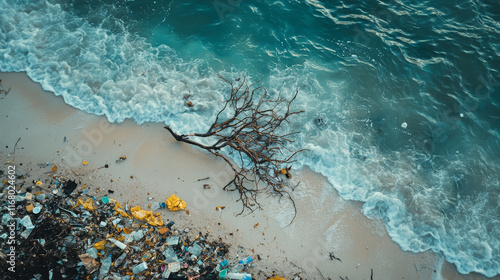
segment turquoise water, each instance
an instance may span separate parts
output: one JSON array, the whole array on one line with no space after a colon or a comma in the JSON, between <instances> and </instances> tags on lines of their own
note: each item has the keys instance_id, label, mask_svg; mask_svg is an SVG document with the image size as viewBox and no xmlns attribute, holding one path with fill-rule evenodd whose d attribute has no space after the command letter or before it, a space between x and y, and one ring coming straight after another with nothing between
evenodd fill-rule
<instances>
[{"instance_id":1,"label":"turquoise water","mask_svg":"<svg viewBox=\"0 0 500 280\"><path fill-rule=\"evenodd\" d=\"M89 113L107 116L110 121L120 122L129 117L140 123L150 121L167 123L181 133L204 130L212 120L228 89L217 77L217 72L230 79L245 75L253 81L259 80L271 91L291 96L298 87L300 93L294 108L306 111L293 120L289 131L302 131L294 146L310 150L298 156L298 167L306 165L325 176L345 199L364 201L363 211L366 216L384 220L391 238L405 250L416 252L431 250L443 255L463 273L478 272L490 277L500 274L500 63L500 6L497 1L444 1L440 3L425 1L365 1L341 1L331 4L324 1L243 1L239 0L193 1L74 1L52 0L46 1L0 0L0 71L24 71L47 90L63 97L66 103ZM186 93L196 107L184 107Z\"/></svg>"}]
</instances>

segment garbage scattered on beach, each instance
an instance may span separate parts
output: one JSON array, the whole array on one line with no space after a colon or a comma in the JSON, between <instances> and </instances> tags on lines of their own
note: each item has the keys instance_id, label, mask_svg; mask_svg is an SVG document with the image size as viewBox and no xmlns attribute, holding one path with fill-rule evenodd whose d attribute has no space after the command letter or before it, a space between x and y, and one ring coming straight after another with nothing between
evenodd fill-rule
<instances>
[{"instance_id":1,"label":"garbage scattered on beach","mask_svg":"<svg viewBox=\"0 0 500 280\"><path fill-rule=\"evenodd\" d=\"M158 213L135 206L123 205L115 199L104 196L98 198L87 194L86 189L76 190L78 185L75 181L52 175L49 181L45 180L46 191L35 185L15 195L16 207L16 216L11 217L7 207L3 207L0 213L2 220L2 232L9 232L6 227L13 219L17 221L19 230L16 274L23 279L186 279L218 279L220 270L226 271L228 276L241 274L250 275L251 266L247 259L228 268L227 254L230 247L221 240L210 241L208 234L198 233L194 239L187 234L193 229L176 229L174 221L168 221L166 225ZM173 194L159 209L167 207L173 211L184 210L187 204ZM3 241L1 258L6 259L5 253L10 249ZM4 184L2 196L6 194L6 184ZM2 207L7 205L6 200L2 200ZM224 279L246 279L248 278L220 278ZM5 233L0 238L8 238ZM6 266L4 261L0 266Z\"/></svg>"},{"instance_id":2,"label":"garbage scattered on beach","mask_svg":"<svg viewBox=\"0 0 500 280\"><path fill-rule=\"evenodd\" d=\"M128 158L125 156L121 156L121 158L120 156L118 160L116 160L116 163L118 163L126 160Z\"/></svg>"},{"instance_id":3,"label":"garbage scattered on beach","mask_svg":"<svg viewBox=\"0 0 500 280\"><path fill-rule=\"evenodd\" d=\"M45 178L27 179L28 175L18 175L17 179L22 180L13 196L9 191L8 175L0 169L0 199L0 215L1 223L0 237L3 241L0 246L0 270L7 271L8 261L11 248L7 241L11 232L9 225L16 224L16 274L4 274L2 279L106 279L110 280L163 279L220 279L224 280L243 279L285 279L274 275L268 275L256 266L254 258L261 262L261 255L251 256L242 251L235 255L229 255L230 245L224 242L224 237L233 236L232 232L224 234L211 233L209 229L204 233L190 227L177 228L175 220L169 220L180 215L169 212L183 211L190 215L186 202L176 195L172 195L163 202L154 202L149 205L149 210L113 199L114 190L109 190L98 197L100 187L96 187L93 195L89 193L89 188L80 175L48 162L39 167L51 170L44 173ZM12 216L12 198L15 202L15 215ZM217 206L217 210L221 211L226 206ZM303 279L295 274L294 279ZM163 219L158 210L164 214Z\"/></svg>"}]
</instances>

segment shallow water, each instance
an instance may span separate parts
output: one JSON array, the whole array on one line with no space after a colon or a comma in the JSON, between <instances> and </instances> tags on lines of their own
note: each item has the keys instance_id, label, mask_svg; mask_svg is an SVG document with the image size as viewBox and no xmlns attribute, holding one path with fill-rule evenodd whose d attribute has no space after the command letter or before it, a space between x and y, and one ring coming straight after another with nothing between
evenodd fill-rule
<instances>
[{"instance_id":1,"label":"shallow water","mask_svg":"<svg viewBox=\"0 0 500 280\"><path fill-rule=\"evenodd\" d=\"M86 112L107 116L110 121L120 122L129 117L138 122L165 122L181 133L206 130L229 88L215 74L231 78L245 75L252 81L258 80L272 92L281 92L289 97L299 88L299 96L294 108L306 111L294 119L289 131L302 131L294 145L310 149L299 155L297 166L308 165L312 170L323 173L344 198L366 202L363 208L365 216L384 219L391 238L405 250L418 252L430 249L443 255L463 273L478 272L490 277L500 273L500 72L500 7L496 1L449 1L441 4L418 1L367 1L342 1L332 4L321 1L254 1L250 4L239 0L193 1L186 3L179 1L44 1L0 0L0 71L24 71L46 89L64 97L65 102ZM187 94L196 107L186 108L184 98Z\"/></svg>"}]
</instances>

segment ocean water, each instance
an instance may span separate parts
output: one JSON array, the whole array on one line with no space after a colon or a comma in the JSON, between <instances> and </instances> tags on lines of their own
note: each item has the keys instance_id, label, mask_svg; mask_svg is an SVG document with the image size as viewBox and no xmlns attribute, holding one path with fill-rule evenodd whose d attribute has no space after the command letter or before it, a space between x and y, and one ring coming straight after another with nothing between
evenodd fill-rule
<instances>
[{"instance_id":1,"label":"ocean water","mask_svg":"<svg viewBox=\"0 0 500 280\"><path fill-rule=\"evenodd\" d=\"M280 92L287 97L300 90L293 109L306 111L293 119L288 130L301 132L293 147L309 149L297 157L297 168L305 165L323 174L344 198L364 202L363 211L366 216L384 220L390 237L405 250L415 252L430 250L441 254L462 273L478 272L490 277L500 274L500 6L496 0L403 1L316 1L267 1L217 0L213 1L125 0L76 1L58 0L0 0L0 71L26 71L29 76L76 108L97 115L104 115L114 123L132 117L137 123L162 121L181 133L206 130L227 94L228 88L216 74L232 79L246 75L250 81L259 81L272 93ZM185 95L196 105L191 108L185 106Z\"/></svg>"}]
</instances>

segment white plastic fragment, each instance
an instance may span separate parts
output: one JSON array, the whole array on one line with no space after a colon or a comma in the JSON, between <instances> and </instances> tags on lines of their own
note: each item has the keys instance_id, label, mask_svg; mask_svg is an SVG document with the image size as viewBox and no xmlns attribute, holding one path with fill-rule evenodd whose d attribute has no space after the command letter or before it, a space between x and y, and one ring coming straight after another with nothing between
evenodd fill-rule
<instances>
[{"instance_id":1,"label":"white plastic fragment","mask_svg":"<svg viewBox=\"0 0 500 280\"><path fill-rule=\"evenodd\" d=\"M108 240L114 244L114 245L123 250L127 247L127 245L113 238L109 238Z\"/></svg>"},{"instance_id":2,"label":"white plastic fragment","mask_svg":"<svg viewBox=\"0 0 500 280\"><path fill-rule=\"evenodd\" d=\"M21 223L27 230L31 230L35 228L35 227L32 223L32 222L29 216L25 216L22 220L21 218Z\"/></svg>"}]
</instances>

